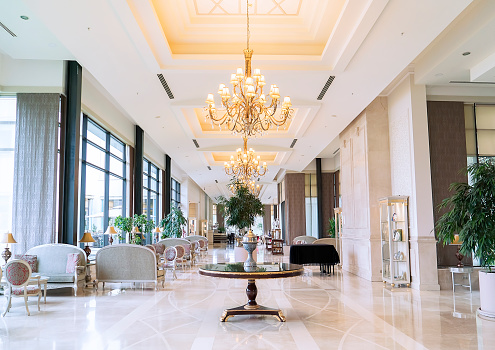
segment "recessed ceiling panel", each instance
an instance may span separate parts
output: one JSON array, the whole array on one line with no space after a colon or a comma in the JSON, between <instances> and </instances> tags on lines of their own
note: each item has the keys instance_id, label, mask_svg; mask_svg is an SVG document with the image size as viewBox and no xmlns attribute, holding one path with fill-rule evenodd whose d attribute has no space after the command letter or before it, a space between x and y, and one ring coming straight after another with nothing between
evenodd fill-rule
<instances>
[{"instance_id":1,"label":"recessed ceiling panel","mask_svg":"<svg viewBox=\"0 0 495 350\"><path fill-rule=\"evenodd\" d=\"M230 133L230 132L225 125L220 126L212 123L210 119L206 117L207 113L204 109L199 108L195 108L196 117L201 128L202 133L206 134L211 133ZM292 121L297 113L298 109L294 107L294 113L292 118L287 120L285 124L277 130L277 127L268 129L272 131L277 131L282 134L286 134L291 126ZM281 108L279 108L275 114L275 118L280 118ZM218 109L218 114L221 115L226 111L223 109Z\"/></svg>"},{"instance_id":2,"label":"recessed ceiling panel","mask_svg":"<svg viewBox=\"0 0 495 350\"><path fill-rule=\"evenodd\" d=\"M149 1L128 0L131 9L151 47L152 51L157 52L158 41L148 39L159 37L155 34L158 27L162 31L161 36L165 38L172 55L183 54L242 54L242 50L246 48L247 31L246 24L246 4L244 0L153 0ZM250 11L250 46L256 54L265 55L322 55L332 33L344 8L346 0L252 0ZM142 18L145 12L155 15ZM151 19L157 23L150 23Z\"/></svg>"},{"instance_id":3,"label":"recessed ceiling panel","mask_svg":"<svg viewBox=\"0 0 495 350\"><path fill-rule=\"evenodd\" d=\"M212 157L215 162L219 162L223 164L225 162L230 161L230 158L233 154L235 158L235 156L234 152L212 152ZM261 157L259 161L262 163L266 161L268 165L269 164L274 162L277 155L277 153L275 152L256 152L255 150L256 155Z\"/></svg>"}]
</instances>

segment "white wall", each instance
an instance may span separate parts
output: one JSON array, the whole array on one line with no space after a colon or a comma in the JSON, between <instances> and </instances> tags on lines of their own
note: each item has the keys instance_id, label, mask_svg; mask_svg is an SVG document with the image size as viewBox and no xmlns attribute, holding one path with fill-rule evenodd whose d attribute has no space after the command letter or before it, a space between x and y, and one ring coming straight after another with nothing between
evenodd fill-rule
<instances>
[{"instance_id":1,"label":"white wall","mask_svg":"<svg viewBox=\"0 0 495 350\"><path fill-rule=\"evenodd\" d=\"M64 90L65 79L64 78L65 65L64 61L38 60L17 60L13 59L8 56L0 54L0 92L29 92L38 93L42 92L47 93L62 93Z\"/></svg>"}]
</instances>

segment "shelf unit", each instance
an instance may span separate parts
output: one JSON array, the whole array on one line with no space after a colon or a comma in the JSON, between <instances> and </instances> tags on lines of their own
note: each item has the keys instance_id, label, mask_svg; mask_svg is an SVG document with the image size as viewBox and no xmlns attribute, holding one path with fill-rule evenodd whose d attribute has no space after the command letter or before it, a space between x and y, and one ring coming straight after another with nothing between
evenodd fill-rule
<instances>
[{"instance_id":1,"label":"shelf unit","mask_svg":"<svg viewBox=\"0 0 495 350\"><path fill-rule=\"evenodd\" d=\"M380 224L381 240L382 262L382 278L384 283L390 283L392 287L396 287L403 285L410 286L410 268L409 245L408 203L408 196L393 196L383 198L379 200L380 208Z\"/></svg>"}]
</instances>

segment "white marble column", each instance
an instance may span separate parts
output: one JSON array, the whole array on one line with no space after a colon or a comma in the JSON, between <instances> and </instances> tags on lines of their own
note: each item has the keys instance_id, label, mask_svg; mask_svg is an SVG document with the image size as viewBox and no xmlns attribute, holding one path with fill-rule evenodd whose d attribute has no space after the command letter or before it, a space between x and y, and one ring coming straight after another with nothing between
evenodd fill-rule
<instances>
[{"instance_id":1,"label":"white marble column","mask_svg":"<svg viewBox=\"0 0 495 350\"><path fill-rule=\"evenodd\" d=\"M436 242L433 230L434 226L431 179L426 102L426 90L424 85L414 85L414 74L408 73L388 96L391 169L392 195L409 195L410 248L412 288L422 290L439 290L436 253Z\"/></svg>"}]
</instances>

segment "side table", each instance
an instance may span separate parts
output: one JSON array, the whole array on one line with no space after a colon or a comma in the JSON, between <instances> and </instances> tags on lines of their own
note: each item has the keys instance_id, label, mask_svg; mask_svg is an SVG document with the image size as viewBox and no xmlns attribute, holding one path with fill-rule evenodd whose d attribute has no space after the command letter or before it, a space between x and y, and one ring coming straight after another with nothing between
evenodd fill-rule
<instances>
[{"instance_id":1,"label":"side table","mask_svg":"<svg viewBox=\"0 0 495 350\"><path fill-rule=\"evenodd\" d=\"M85 282L84 286L85 288L89 287L87 286L91 284L94 289L96 285L96 280L92 280L91 273L91 266L96 266L96 262L94 261L88 261L86 265L86 269Z\"/></svg>"},{"instance_id":2,"label":"side table","mask_svg":"<svg viewBox=\"0 0 495 350\"><path fill-rule=\"evenodd\" d=\"M455 285L464 287L469 288L470 292L472 292L471 274L473 271L473 267L450 267L450 271L452 275L453 292L455 292ZM460 283L455 283L455 274L467 274L468 276L469 285L467 285Z\"/></svg>"}]
</instances>

